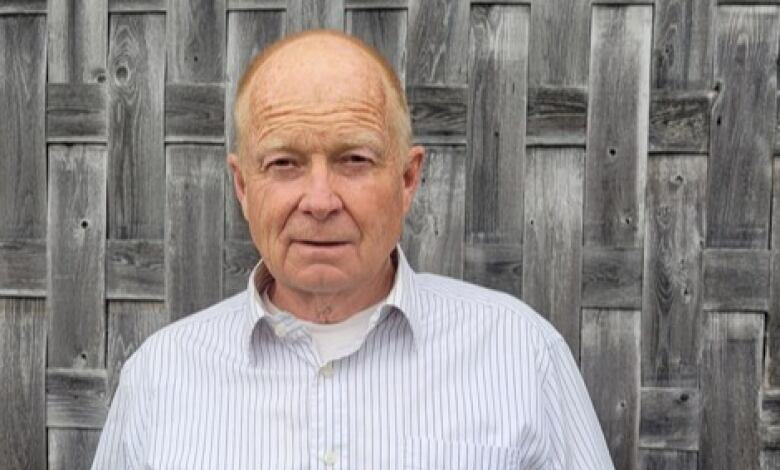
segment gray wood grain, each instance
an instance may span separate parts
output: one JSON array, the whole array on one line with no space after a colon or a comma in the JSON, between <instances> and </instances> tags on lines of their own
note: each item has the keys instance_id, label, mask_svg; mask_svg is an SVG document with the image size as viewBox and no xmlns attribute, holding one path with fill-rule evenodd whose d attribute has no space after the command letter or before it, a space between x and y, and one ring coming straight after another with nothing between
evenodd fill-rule
<instances>
[{"instance_id":1,"label":"gray wood grain","mask_svg":"<svg viewBox=\"0 0 780 470\"><path fill-rule=\"evenodd\" d=\"M693 451L698 450L701 407L699 390L695 388L641 388L641 400L639 446L642 448L686 450Z\"/></svg>"},{"instance_id":2,"label":"gray wood grain","mask_svg":"<svg viewBox=\"0 0 780 470\"><path fill-rule=\"evenodd\" d=\"M553 146L570 145L584 146L586 141L587 100L587 90L583 87L540 86L529 87L526 131L527 133L526 141L528 145L549 145Z\"/></svg>"},{"instance_id":3,"label":"gray wood grain","mask_svg":"<svg viewBox=\"0 0 780 470\"><path fill-rule=\"evenodd\" d=\"M701 310L702 288L701 255L704 238L704 200L707 162L704 156L669 157L653 157L648 163L646 220L647 228L644 251L642 314L643 385L693 387L698 384L702 342L706 317Z\"/></svg>"},{"instance_id":4,"label":"gray wood grain","mask_svg":"<svg viewBox=\"0 0 780 470\"><path fill-rule=\"evenodd\" d=\"M585 86L588 81L590 27L589 20L591 9L590 0L531 0L531 32L529 49L530 57L529 80L532 85L537 86L542 84L572 86Z\"/></svg>"},{"instance_id":5,"label":"gray wood grain","mask_svg":"<svg viewBox=\"0 0 780 470\"><path fill-rule=\"evenodd\" d=\"M712 0L657 0L655 4L652 83L654 88L677 89L706 89L712 87L713 62L716 26L716 2Z\"/></svg>"},{"instance_id":6,"label":"gray wood grain","mask_svg":"<svg viewBox=\"0 0 780 470\"><path fill-rule=\"evenodd\" d=\"M749 248L768 248L771 188L771 153L775 123L765 117L776 115L778 36L778 10L773 7L726 7L718 8L718 35L715 68L716 79L722 84L720 94L714 105L711 129L711 152L708 170L707 213L707 244L712 247Z\"/></svg>"},{"instance_id":7,"label":"gray wood grain","mask_svg":"<svg viewBox=\"0 0 780 470\"><path fill-rule=\"evenodd\" d=\"M408 0L344 0L344 5L345 9L405 9L408 5Z\"/></svg>"},{"instance_id":8,"label":"gray wood grain","mask_svg":"<svg viewBox=\"0 0 780 470\"><path fill-rule=\"evenodd\" d=\"M640 449L639 453L640 461L639 469L644 470L698 470L698 456L697 452L668 450L646 449Z\"/></svg>"},{"instance_id":9,"label":"gray wood grain","mask_svg":"<svg viewBox=\"0 0 780 470\"><path fill-rule=\"evenodd\" d=\"M106 118L106 87L102 84L48 84L47 89L46 114L47 118L46 126L47 140L51 142L105 142L107 133Z\"/></svg>"},{"instance_id":10,"label":"gray wood grain","mask_svg":"<svg viewBox=\"0 0 780 470\"><path fill-rule=\"evenodd\" d=\"M153 12L166 13L168 5L168 0L108 0L108 10L110 14L119 13L149 13Z\"/></svg>"},{"instance_id":11,"label":"gray wood grain","mask_svg":"<svg viewBox=\"0 0 780 470\"><path fill-rule=\"evenodd\" d=\"M767 313L766 322L766 345L765 378L767 385L780 388L780 229L780 181L780 159L773 159L773 176L772 225L771 254L772 258L771 262L770 307Z\"/></svg>"},{"instance_id":12,"label":"gray wood grain","mask_svg":"<svg viewBox=\"0 0 780 470\"><path fill-rule=\"evenodd\" d=\"M165 281L167 305L171 321L210 305L221 299L222 287L222 251L224 208L223 176L224 166L224 148L220 146L171 145L166 148L166 196Z\"/></svg>"},{"instance_id":13,"label":"gray wood grain","mask_svg":"<svg viewBox=\"0 0 780 470\"><path fill-rule=\"evenodd\" d=\"M405 85L406 67L406 44L408 19L405 0L399 9L354 9L346 11L345 22L345 31L359 38L379 51L393 67L402 85Z\"/></svg>"},{"instance_id":14,"label":"gray wood grain","mask_svg":"<svg viewBox=\"0 0 780 470\"><path fill-rule=\"evenodd\" d=\"M45 240L22 240L14 240L0 241L0 296L27 297L46 297L46 247Z\"/></svg>"},{"instance_id":15,"label":"gray wood grain","mask_svg":"<svg viewBox=\"0 0 780 470\"><path fill-rule=\"evenodd\" d=\"M603 431L616 469L632 469L637 467L638 451L640 362L640 311L582 309L582 334L581 367L583 376Z\"/></svg>"},{"instance_id":16,"label":"gray wood grain","mask_svg":"<svg viewBox=\"0 0 780 470\"><path fill-rule=\"evenodd\" d=\"M761 470L771 470L775 469L780 468L780 450L765 450L761 452Z\"/></svg>"},{"instance_id":17,"label":"gray wood grain","mask_svg":"<svg viewBox=\"0 0 780 470\"><path fill-rule=\"evenodd\" d=\"M769 250L706 249L703 254L703 308L707 310L748 310L766 312L769 306L770 272L771 258Z\"/></svg>"},{"instance_id":18,"label":"gray wood grain","mask_svg":"<svg viewBox=\"0 0 780 470\"><path fill-rule=\"evenodd\" d=\"M310 29L330 29L343 30L344 26L344 0L287 0L287 13L286 32L292 33Z\"/></svg>"},{"instance_id":19,"label":"gray wood grain","mask_svg":"<svg viewBox=\"0 0 780 470\"><path fill-rule=\"evenodd\" d=\"M463 275L464 192L466 168L465 149L461 147L428 147L420 186L407 218L402 239L402 245L411 265L417 270L437 273L459 278Z\"/></svg>"},{"instance_id":20,"label":"gray wood grain","mask_svg":"<svg viewBox=\"0 0 780 470\"><path fill-rule=\"evenodd\" d=\"M46 326L44 300L16 299L0 299L0 375L3 379L0 383L0 425L0 462L7 469L46 470L46 459L45 396L44 392L45 376Z\"/></svg>"},{"instance_id":21,"label":"gray wood grain","mask_svg":"<svg viewBox=\"0 0 780 470\"><path fill-rule=\"evenodd\" d=\"M525 216L523 250L523 300L547 318L565 338L575 358L579 358L580 346L580 321L582 257L582 200L585 150L576 148L548 149L536 148L529 150L525 191Z\"/></svg>"},{"instance_id":22,"label":"gray wood grain","mask_svg":"<svg viewBox=\"0 0 780 470\"><path fill-rule=\"evenodd\" d=\"M48 470L89 470L91 466L100 437L100 431L96 430L49 429L48 434L48 457L49 463Z\"/></svg>"},{"instance_id":23,"label":"gray wood grain","mask_svg":"<svg viewBox=\"0 0 780 470\"><path fill-rule=\"evenodd\" d=\"M780 389L764 389L761 394L760 427L762 446L780 449Z\"/></svg>"},{"instance_id":24,"label":"gray wood grain","mask_svg":"<svg viewBox=\"0 0 780 470\"><path fill-rule=\"evenodd\" d=\"M711 111L715 95L713 91L677 91L653 90L651 96L649 130L649 152L688 153L707 153L709 149L709 135Z\"/></svg>"},{"instance_id":25,"label":"gray wood grain","mask_svg":"<svg viewBox=\"0 0 780 470\"><path fill-rule=\"evenodd\" d=\"M110 21L108 94L109 98L108 147L109 158L108 235L111 239L163 238L164 180L164 150L163 121L165 57L165 18L159 15L113 14Z\"/></svg>"},{"instance_id":26,"label":"gray wood grain","mask_svg":"<svg viewBox=\"0 0 780 470\"><path fill-rule=\"evenodd\" d=\"M646 6L609 6L595 5L593 10L589 88L587 156L585 176L584 227L584 245L632 247L641 247L644 229L644 203L649 103L649 62L651 42L652 7Z\"/></svg>"},{"instance_id":27,"label":"gray wood grain","mask_svg":"<svg viewBox=\"0 0 780 470\"><path fill-rule=\"evenodd\" d=\"M163 302L111 301L108 305L107 344L106 370L108 382L106 392L106 399L110 402L118 385L122 367L131 354L136 351L142 342L151 334L167 324L168 319Z\"/></svg>"},{"instance_id":28,"label":"gray wood grain","mask_svg":"<svg viewBox=\"0 0 780 470\"><path fill-rule=\"evenodd\" d=\"M49 368L46 372L46 419L48 428L100 429L104 424L108 411L108 403L106 397L107 380L105 369L75 369Z\"/></svg>"},{"instance_id":29,"label":"gray wood grain","mask_svg":"<svg viewBox=\"0 0 780 470\"><path fill-rule=\"evenodd\" d=\"M466 243L464 249L464 279L479 285L508 293L521 298L523 278L523 245L518 243Z\"/></svg>"},{"instance_id":30,"label":"gray wood grain","mask_svg":"<svg viewBox=\"0 0 780 470\"><path fill-rule=\"evenodd\" d=\"M223 283L223 295L226 297L237 293L246 290L250 273L259 260L259 255L252 241L236 240L226 240L224 246Z\"/></svg>"},{"instance_id":31,"label":"gray wood grain","mask_svg":"<svg viewBox=\"0 0 780 470\"><path fill-rule=\"evenodd\" d=\"M48 32L48 83L93 83L104 82L106 78L107 21L108 17L106 0L61 0L48 2L49 7L47 16Z\"/></svg>"},{"instance_id":32,"label":"gray wood grain","mask_svg":"<svg viewBox=\"0 0 780 470\"><path fill-rule=\"evenodd\" d=\"M242 73L254 55L262 51L265 47L281 37L284 31L285 12L271 11L241 11L228 13L227 65L226 76L227 80L226 87L225 130L226 148L231 152L235 152L235 125L233 121L233 109L237 87ZM232 177L225 164L225 236L227 240L238 239L249 239L249 230L240 208L233 189Z\"/></svg>"},{"instance_id":33,"label":"gray wood grain","mask_svg":"<svg viewBox=\"0 0 780 470\"><path fill-rule=\"evenodd\" d=\"M47 11L47 0L3 0L0 3L0 15L16 15L39 14L45 14Z\"/></svg>"},{"instance_id":34,"label":"gray wood grain","mask_svg":"<svg viewBox=\"0 0 780 470\"><path fill-rule=\"evenodd\" d=\"M224 78L224 66L226 19L226 0L178 0L169 2L166 17L166 27L167 79L168 83L207 83L222 82Z\"/></svg>"},{"instance_id":35,"label":"gray wood grain","mask_svg":"<svg viewBox=\"0 0 780 470\"><path fill-rule=\"evenodd\" d=\"M106 214L106 152L104 147L79 145L68 146L56 145L49 148L49 200L48 209L49 231L47 240L48 288L47 312L49 319L49 332L47 338L48 367L96 368L104 365L105 299L105 236Z\"/></svg>"},{"instance_id":36,"label":"gray wood grain","mask_svg":"<svg viewBox=\"0 0 780 470\"><path fill-rule=\"evenodd\" d=\"M165 291L164 278L164 246L162 240L116 240L108 239L106 246L106 294L108 299L152 300L164 300Z\"/></svg>"},{"instance_id":37,"label":"gray wood grain","mask_svg":"<svg viewBox=\"0 0 780 470\"><path fill-rule=\"evenodd\" d=\"M165 126L166 142L218 142L224 140L225 130L224 126L225 112L225 91L222 84L168 84L165 90Z\"/></svg>"},{"instance_id":38,"label":"gray wood grain","mask_svg":"<svg viewBox=\"0 0 780 470\"><path fill-rule=\"evenodd\" d=\"M235 11L243 11L247 12L252 11L267 10L276 10L281 12L287 8L287 0L228 0L227 5L228 12Z\"/></svg>"},{"instance_id":39,"label":"gray wood grain","mask_svg":"<svg viewBox=\"0 0 780 470\"><path fill-rule=\"evenodd\" d=\"M705 351L700 384L703 402L699 463L701 468L717 470L758 468L760 447L759 424L759 390L761 382L762 340L764 332L762 314L735 313L714 313L709 318L708 345Z\"/></svg>"},{"instance_id":40,"label":"gray wood grain","mask_svg":"<svg viewBox=\"0 0 780 470\"><path fill-rule=\"evenodd\" d=\"M407 84L413 85L434 84L466 85L468 69L469 3L458 0L409 0L408 11L409 22L407 44L408 57L407 72Z\"/></svg>"},{"instance_id":41,"label":"gray wood grain","mask_svg":"<svg viewBox=\"0 0 780 470\"><path fill-rule=\"evenodd\" d=\"M0 239L25 238L44 238L46 233L46 153L45 130L45 69L45 19L40 16L10 16L0 18L0 74L3 90L0 94L0 106L4 117L0 130L0 221Z\"/></svg>"},{"instance_id":42,"label":"gray wood grain","mask_svg":"<svg viewBox=\"0 0 780 470\"><path fill-rule=\"evenodd\" d=\"M642 304L642 253L641 249L625 248L607 248L585 247L582 251L582 306L589 307L606 307L630 309L640 309Z\"/></svg>"},{"instance_id":43,"label":"gray wood grain","mask_svg":"<svg viewBox=\"0 0 780 470\"><path fill-rule=\"evenodd\" d=\"M454 135L465 136L467 124L467 111L469 90L465 87L435 86L415 86L407 88L407 97L414 135L420 139L425 139L431 136L447 136Z\"/></svg>"}]
</instances>

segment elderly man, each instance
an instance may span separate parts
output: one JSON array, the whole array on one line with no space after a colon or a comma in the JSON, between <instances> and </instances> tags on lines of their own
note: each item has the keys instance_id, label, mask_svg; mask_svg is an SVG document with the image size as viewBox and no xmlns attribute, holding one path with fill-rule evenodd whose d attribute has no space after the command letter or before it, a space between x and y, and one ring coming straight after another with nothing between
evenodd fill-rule
<instances>
[{"instance_id":1,"label":"elderly man","mask_svg":"<svg viewBox=\"0 0 780 470\"><path fill-rule=\"evenodd\" d=\"M420 177L424 149L411 145L410 120L402 90L391 68L375 51L353 38L336 32L316 31L290 37L272 46L254 60L241 80L236 100L237 154L228 155L236 192L262 260L251 273L247 291L170 325L150 337L126 363L96 454L93 469L279 469L283 468L426 469L612 469L604 439L577 367L560 335L530 308L512 297L449 278L412 272L397 244Z\"/></svg>"}]
</instances>

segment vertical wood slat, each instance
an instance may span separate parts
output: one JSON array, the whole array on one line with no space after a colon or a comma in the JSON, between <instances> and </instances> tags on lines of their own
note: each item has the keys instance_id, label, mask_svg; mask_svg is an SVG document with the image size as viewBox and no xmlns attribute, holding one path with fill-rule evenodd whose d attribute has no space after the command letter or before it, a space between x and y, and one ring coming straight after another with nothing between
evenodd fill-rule
<instances>
[{"instance_id":1,"label":"vertical wood slat","mask_svg":"<svg viewBox=\"0 0 780 470\"><path fill-rule=\"evenodd\" d=\"M582 330L581 365L582 373L605 436L615 468L628 470L636 468L638 460L639 424L640 348L640 311L582 309Z\"/></svg>"},{"instance_id":2,"label":"vertical wood slat","mask_svg":"<svg viewBox=\"0 0 780 470\"><path fill-rule=\"evenodd\" d=\"M646 221L647 227L644 256L642 325L643 339L642 344L643 386L697 387L706 316L702 311L702 248L704 240L704 199L707 167L706 157L702 156L658 157L648 160Z\"/></svg>"},{"instance_id":3,"label":"vertical wood slat","mask_svg":"<svg viewBox=\"0 0 780 470\"><path fill-rule=\"evenodd\" d=\"M233 119L233 108L239 80L246 67L254 55L261 51L268 45L283 36L285 16L283 12L273 11L234 11L228 13L227 50L225 127L226 149L230 152L236 152L235 127ZM249 239L248 226L244 218L233 190L232 178L226 167L225 188L225 236L227 240L240 239Z\"/></svg>"},{"instance_id":4,"label":"vertical wood slat","mask_svg":"<svg viewBox=\"0 0 780 470\"><path fill-rule=\"evenodd\" d=\"M568 86L586 86L588 81L589 52L589 25L588 20L591 10L590 0L531 0L531 24L529 52L529 81L534 87L542 84Z\"/></svg>"},{"instance_id":5,"label":"vertical wood slat","mask_svg":"<svg viewBox=\"0 0 780 470\"><path fill-rule=\"evenodd\" d=\"M639 450L640 463L639 468L642 470L698 470L697 452L677 451L671 450L641 449Z\"/></svg>"},{"instance_id":6,"label":"vertical wood slat","mask_svg":"<svg viewBox=\"0 0 780 470\"><path fill-rule=\"evenodd\" d=\"M521 269L513 269L514 263L507 264L506 253L513 260L522 257L523 217L523 186L525 167L525 134L527 87L527 49L530 13L527 6L474 6L470 16L468 132L469 152L466 187L466 239L469 254L465 275L468 280L519 295L522 286Z\"/></svg>"},{"instance_id":7,"label":"vertical wood slat","mask_svg":"<svg viewBox=\"0 0 780 470\"><path fill-rule=\"evenodd\" d=\"M464 148L460 146L428 146L426 154L426 160L419 189L406 219L402 243L404 252L415 270L433 272L458 278L462 277L463 267L463 245L465 169L466 165Z\"/></svg>"},{"instance_id":8,"label":"vertical wood slat","mask_svg":"<svg viewBox=\"0 0 780 470\"><path fill-rule=\"evenodd\" d=\"M48 432L48 451L49 463L48 470L88 470L94 458L100 435L100 430L84 430L80 429L76 430L66 429L50 429Z\"/></svg>"},{"instance_id":9,"label":"vertical wood slat","mask_svg":"<svg viewBox=\"0 0 780 470\"><path fill-rule=\"evenodd\" d=\"M719 6L718 11L718 34L715 73L721 89L712 111L710 154L706 200L707 208L707 245L711 247L738 248L767 248L769 233L771 186L771 156L774 139L775 121L766 117L776 116L778 36L778 8L774 6Z\"/></svg>"},{"instance_id":10,"label":"vertical wood slat","mask_svg":"<svg viewBox=\"0 0 780 470\"><path fill-rule=\"evenodd\" d=\"M48 210L49 230L47 244L48 279L47 283L48 295L47 309L49 324L47 340L48 352L48 367L98 368L104 366L104 353L105 317L104 312L105 288L106 165L106 152L104 146L84 145L54 145L49 148L49 199Z\"/></svg>"},{"instance_id":11,"label":"vertical wood slat","mask_svg":"<svg viewBox=\"0 0 780 470\"><path fill-rule=\"evenodd\" d=\"M408 59L407 70L407 85L435 84L465 85L467 80L469 21L469 2L458 0L409 0L408 10L409 26L407 42Z\"/></svg>"},{"instance_id":12,"label":"vertical wood slat","mask_svg":"<svg viewBox=\"0 0 780 470\"><path fill-rule=\"evenodd\" d=\"M714 313L709 316L708 345L703 358L701 385L703 404L700 452L699 459L701 468L716 470L759 468L760 439L759 428L759 390L762 379L761 373L764 320L762 314L736 313Z\"/></svg>"},{"instance_id":13,"label":"vertical wood slat","mask_svg":"<svg viewBox=\"0 0 780 470\"><path fill-rule=\"evenodd\" d=\"M582 201L584 162L584 150L576 148L549 149L543 148L529 149L526 177L525 212L526 217L523 246L523 300L551 321L556 328L565 338L576 359L580 355L580 319L582 259Z\"/></svg>"},{"instance_id":14,"label":"vertical wood slat","mask_svg":"<svg viewBox=\"0 0 780 470\"><path fill-rule=\"evenodd\" d=\"M107 0L60 0L47 2L49 7L47 16L48 32L48 83L96 83L106 81L106 56L108 11Z\"/></svg>"},{"instance_id":15,"label":"vertical wood slat","mask_svg":"<svg viewBox=\"0 0 780 470\"><path fill-rule=\"evenodd\" d=\"M3 379L0 383L0 420L3 424L0 428L0 460L5 468L14 469L46 470L46 455L45 398L44 392L45 370L46 330L45 306L43 300L17 299L0 299L0 375Z\"/></svg>"},{"instance_id":16,"label":"vertical wood slat","mask_svg":"<svg viewBox=\"0 0 780 470\"><path fill-rule=\"evenodd\" d=\"M310 29L329 29L344 30L344 0L287 0L287 14L286 33L292 33Z\"/></svg>"},{"instance_id":17,"label":"vertical wood slat","mask_svg":"<svg viewBox=\"0 0 780 470\"><path fill-rule=\"evenodd\" d=\"M108 154L109 158L108 229L109 238L122 239L145 238L159 239L163 238L164 180L164 147L163 120L165 53L163 48L165 33L165 21L162 15L132 15L112 14L110 24L109 55L109 105Z\"/></svg>"},{"instance_id":18,"label":"vertical wood slat","mask_svg":"<svg viewBox=\"0 0 780 470\"><path fill-rule=\"evenodd\" d=\"M0 221L0 239L29 238L44 238L46 231L46 155L45 132L45 56L45 18L38 16L19 16L15 17L0 17L0 74L3 90L0 94L0 108L9 119L4 119L0 128Z\"/></svg>"},{"instance_id":19,"label":"vertical wood slat","mask_svg":"<svg viewBox=\"0 0 780 470\"><path fill-rule=\"evenodd\" d=\"M166 17L166 33L167 71L168 83L207 83L222 82L224 75L224 62L226 19L226 0L176 0L169 2Z\"/></svg>"},{"instance_id":20,"label":"vertical wood slat","mask_svg":"<svg viewBox=\"0 0 780 470\"><path fill-rule=\"evenodd\" d=\"M587 155L585 168L584 237L585 245L620 247L641 247L644 228L644 203L649 115L649 62L652 31L652 6L617 6L597 5L593 7L589 85Z\"/></svg>"},{"instance_id":21,"label":"vertical wood slat","mask_svg":"<svg viewBox=\"0 0 780 470\"><path fill-rule=\"evenodd\" d=\"M372 10L359 10L351 9L346 12L345 23L345 28L347 32L359 38L379 51L393 67L402 85L405 84L406 64L407 10L399 10L380 9Z\"/></svg>"},{"instance_id":22,"label":"vertical wood slat","mask_svg":"<svg viewBox=\"0 0 780 470\"><path fill-rule=\"evenodd\" d=\"M222 285L222 254L224 207L223 177L224 167L223 146L189 145L169 145L166 150L166 246L165 275L166 295L170 320L175 320L212 304L221 299Z\"/></svg>"},{"instance_id":23,"label":"vertical wood slat","mask_svg":"<svg viewBox=\"0 0 780 470\"><path fill-rule=\"evenodd\" d=\"M767 314L766 361L765 365L766 370L765 379L768 386L773 387L780 387L780 159L776 158L773 161L773 179L772 226L771 261L770 284L770 308Z\"/></svg>"}]
</instances>

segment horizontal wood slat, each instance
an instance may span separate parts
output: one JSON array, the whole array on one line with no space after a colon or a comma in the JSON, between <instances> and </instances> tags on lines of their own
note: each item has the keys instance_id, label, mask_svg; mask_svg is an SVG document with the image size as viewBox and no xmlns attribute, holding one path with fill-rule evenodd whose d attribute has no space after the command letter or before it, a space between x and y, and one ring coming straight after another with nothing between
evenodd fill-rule
<instances>
[{"instance_id":1,"label":"horizontal wood slat","mask_svg":"<svg viewBox=\"0 0 780 470\"><path fill-rule=\"evenodd\" d=\"M106 91L106 86L102 84L48 84L47 89L47 104L46 108L47 120L47 141L52 142L105 142L107 134Z\"/></svg>"},{"instance_id":2,"label":"horizontal wood slat","mask_svg":"<svg viewBox=\"0 0 780 470\"><path fill-rule=\"evenodd\" d=\"M761 409L760 413L761 425L761 438L763 446L766 448L780 449L780 389L764 389L761 394Z\"/></svg>"},{"instance_id":3,"label":"horizontal wood slat","mask_svg":"<svg viewBox=\"0 0 780 470\"><path fill-rule=\"evenodd\" d=\"M766 250L706 249L703 253L703 307L707 310L734 310L767 311L769 306L770 269L771 259L770 252Z\"/></svg>"},{"instance_id":4,"label":"horizontal wood slat","mask_svg":"<svg viewBox=\"0 0 780 470\"><path fill-rule=\"evenodd\" d=\"M106 294L108 299L164 300L165 296L164 279L164 247L163 240L114 240L108 239L106 246Z\"/></svg>"},{"instance_id":5,"label":"horizontal wood slat","mask_svg":"<svg viewBox=\"0 0 780 470\"><path fill-rule=\"evenodd\" d=\"M99 429L103 426L108 410L108 402L106 398L107 379L105 369L55 369L49 368L46 372L46 399L47 427L56 428Z\"/></svg>"},{"instance_id":6,"label":"horizontal wood slat","mask_svg":"<svg viewBox=\"0 0 780 470\"><path fill-rule=\"evenodd\" d=\"M639 446L643 448L686 450L698 450L699 438L701 403L698 389L678 388L643 388L641 392L641 408Z\"/></svg>"},{"instance_id":7,"label":"horizontal wood slat","mask_svg":"<svg viewBox=\"0 0 780 470\"><path fill-rule=\"evenodd\" d=\"M224 126L225 112L225 90L223 84L167 84L165 92L165 122L166 142L220 142L224 141L225 130Z\"/></svg>"},{"instance_id":8,"label":"horizontal wood slat","mask_svg":"<svg viewBox=\"0 0 780 470\"><path fill-rule=\"evenodd\" d=\"M0 240L0 296L27 297L46 297L46 240Z\"/></svg>"},{"instance_id":9,"label":"horizontal wood slat","mask_svg":"<svg viewBox=\"0 0 780 470\"><path fill-rule=\"evenodd\" d=\"M597 248L585 247L582 253L582 307L604 307L634 309L641 309L642 297L642 251L638 249L625 249Z\"/></svg>"}]
</instances>

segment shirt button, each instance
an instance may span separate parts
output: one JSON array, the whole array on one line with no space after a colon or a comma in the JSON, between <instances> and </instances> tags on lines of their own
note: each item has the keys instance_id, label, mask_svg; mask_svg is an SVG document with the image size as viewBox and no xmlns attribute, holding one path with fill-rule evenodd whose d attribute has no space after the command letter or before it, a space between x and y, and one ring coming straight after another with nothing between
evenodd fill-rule
<instances>
[{"instance_id":1,"label":"shirt button","mask_svg":"<svg viewBox=\"0 0 780 470\"><path fill-rule=\"evenodd\" d=\"M322 456L322 460L326 465L331 466L335 464L337 460L337 456L336 455L332 450L327 450L329 451L324 452Z\"/></svg>"},{"instance_id":2,"label":"shirt button","mask_svg":"<svg viewBox=\"0 0 780 470\"><path fill-rule=\"evenodd\" d=\"M332 363L328 362L321 367L319 371L322 376L325 377L332 377L334 374L334 369L332 365Z\"/></svg>"}]
</instances>

